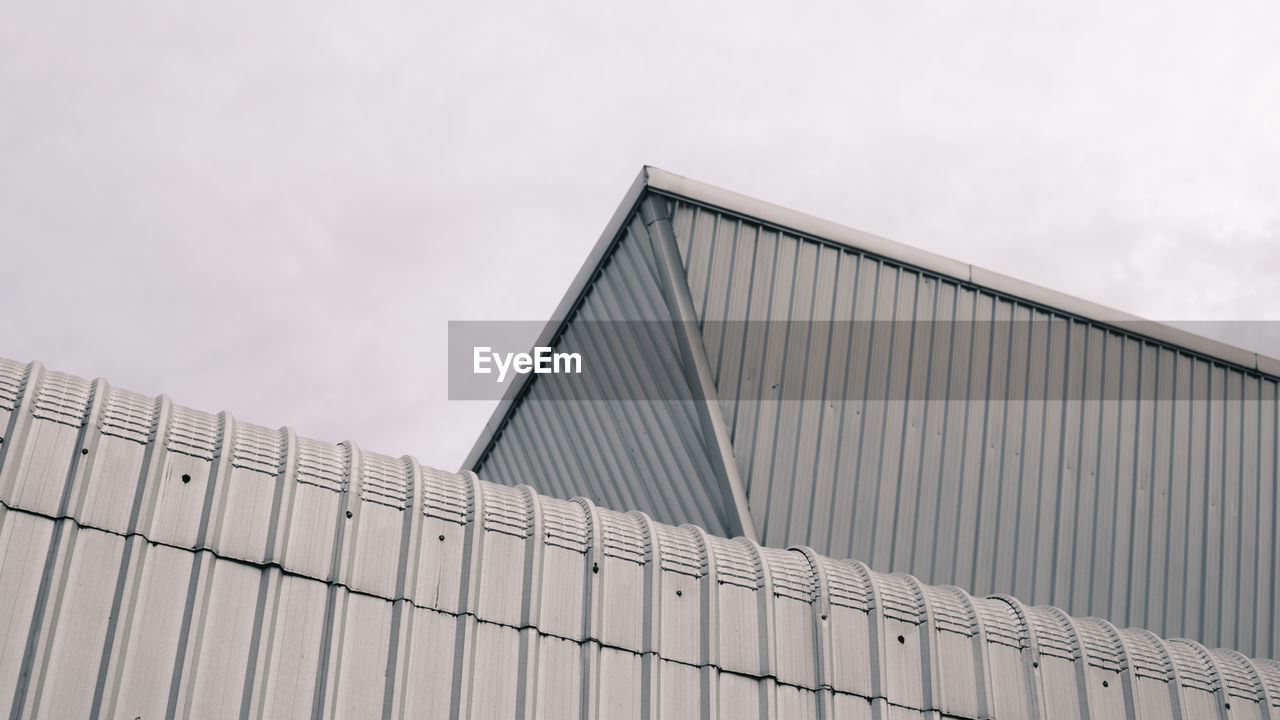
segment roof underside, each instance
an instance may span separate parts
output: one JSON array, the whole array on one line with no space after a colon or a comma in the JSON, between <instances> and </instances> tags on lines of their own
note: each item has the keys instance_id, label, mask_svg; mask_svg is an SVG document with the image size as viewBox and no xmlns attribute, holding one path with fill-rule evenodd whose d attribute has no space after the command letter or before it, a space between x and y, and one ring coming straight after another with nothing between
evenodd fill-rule
<instances>
[{"instance_id":1,"label":"roof underside","mask_svg":"<svg viewBox=\"0 0 1280 720\"><path fill-rule=\"evenodd\" d=\"M12 717L635 717L1074 717L1203 718L1280 717L1280 664L1063 614L1004 598L982 599L799 549L778 550L654 522L644 514L609 511L584 500L565 501L424 467L411 457L392 458L239 422L226 412L215 416L42 368L0 360L0 681Z\"/></svg>"}]
</instances>

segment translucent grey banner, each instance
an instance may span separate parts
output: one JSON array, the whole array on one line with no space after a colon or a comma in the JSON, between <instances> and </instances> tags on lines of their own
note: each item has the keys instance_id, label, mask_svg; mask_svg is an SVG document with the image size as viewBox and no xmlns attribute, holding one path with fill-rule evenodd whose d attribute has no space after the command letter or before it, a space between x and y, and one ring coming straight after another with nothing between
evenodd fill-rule
<instances>
[{"instance_id":1,"label":"translucent grey banner","mask_svg":"<svg viewBox=\"0 0 1280 720\"><path fill-rule=\"evenodd\" d=\"M1039 400L1058 401L1232 399L1276 401L1276 376L1255 370L1255 354L1185 336L1187 347L1169 342L1169 324L1132 321L1103 325L1056 318L1002 321L710 321L697 328L719 399L742 401L972 400ZM682 347L677 325L669 321L595 321L578 318L559 335L538 346L544 323L515 321L454 321L449 323L448 390L450 400L498 400L525 379L540 387L532 400L574 400L683 401L704 399L689 368L688 350ZM1254 346L1280 345L1280 321L1190 322L1201 336L1249 341Z\"/></svg>"}]
</instances>

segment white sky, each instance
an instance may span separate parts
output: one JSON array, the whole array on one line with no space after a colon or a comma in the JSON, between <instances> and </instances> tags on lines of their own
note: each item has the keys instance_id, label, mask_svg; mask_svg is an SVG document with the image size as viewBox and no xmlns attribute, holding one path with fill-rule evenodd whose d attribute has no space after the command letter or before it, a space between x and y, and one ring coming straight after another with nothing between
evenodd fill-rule
<instances>
[{"instance_id":1,"label":"white sky","mask_svg":"<svg viewBox=\"0 0 1280 720\"><path fill-rule=\"evenodd\" d=\"M717 7L651 1L616 10L603 3L449 3L217 2L0 3L0 356L60 369L268 426L291 425L301 434L456 468L492 406L446 401L444 344L448 319L547 319L642 164L646 163L1157 320L1280 320L1280 7L1274 3L980 3L950 2L726 3ZM1198 328L1251 349L1280 356L1280 335L1225 325Z\"/></svg>"}]
</instances>

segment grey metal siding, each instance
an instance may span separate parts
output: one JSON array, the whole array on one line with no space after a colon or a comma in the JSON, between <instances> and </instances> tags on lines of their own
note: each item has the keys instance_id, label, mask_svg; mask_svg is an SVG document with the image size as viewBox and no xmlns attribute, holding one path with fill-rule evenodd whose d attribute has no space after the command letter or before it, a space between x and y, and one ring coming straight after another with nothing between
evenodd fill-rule
<instances>
[{"instance_id":1,"label":"grey metal siding","mask_svg":"<svg viewBox=\"0 0 1280 720\"><path fill-rule=\"evenodd\" d=\"M979 593L1005 593L1171 634L1269 655L1280 649L1276 586L1280 552L1277 535L1277 378L1073 314L677 197L675 227L736 456L762 543L772 546L808 545L830 555L865 559L876 569L911 572L930 582L957 584ZM843 320L907 320L840 325Z\"/></svg>"},{"instance_id":2,"label":"grey metal siding","mask_svg":"<svg viewBox=\"0 0 1280 720\"><path fill-rule=\"evenodd\" d=\"M782 550L655 522L642 513L611 511L584 499L567 501L422 466L411 457L393 458L239 422L228 413L208 414L42 369L1 360L0 421L0 709L11 717L700 718L1280 718L1280 663L1132 630L1003 597L983 599L799 548Z\"/></svg>"},{"instance_id":3,"label":"grey metal siding","mask_svg":"<svg viewBox=\"0 0 1280 720\"><path fill-rule=\"evenodd\" d=\"M679 523L695 518L712 532L724 532L726 518L702 436L696 407L690 401L629 399L665 397L668 393L662 388L684 385L680 351L674 334L659 334L660 321L670 321L647 232L638 215L626 221L616 244L554 345L559 352L579 352L591 363L612 370L599 380L618 384L618 389L584 388L576 376L541 376L514 405L490 451L472 468L484 479L505 484L526 484L559 497L583 496L610 508L640 510L663 522ZM659 337L640 357L635 354L638 341L614 336L638 328ZM645 326L629 325L630 321L650 321Z\"/></svg>"}]
</instances>

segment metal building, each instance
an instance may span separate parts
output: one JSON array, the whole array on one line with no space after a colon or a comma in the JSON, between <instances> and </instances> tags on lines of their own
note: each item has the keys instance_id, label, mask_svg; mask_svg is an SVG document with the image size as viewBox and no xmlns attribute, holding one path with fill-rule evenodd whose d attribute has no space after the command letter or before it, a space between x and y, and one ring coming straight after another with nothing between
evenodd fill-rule
<instances>
[{"instance_id":1,"label":"metal building","mask_svg":"<svg viewBox=\"0 0 1280 720\"><path fill-rule=\"evenodd\" d=\"M956 718L1280 718L1280 663L1084 619L1001 596L985 599L801 549L777 549L599 507L588 500L564 500L424 467L411 457L394 458L245 423L224 412L213 415L44 368L0 359L0 712L11 718L724 718Z\"/></svg>"},{"instance_id":2,"label":"metal building","mask_svg":"<svg viewBox=\"0 0 1280 720\"><path fill-rule=\"evenodd\" d=\"M860 558L879 571L902 571L981 594L1002 593L1088 615L1267 656L1280 652L1277 575L1280 564L1277 417L1280 362L655 169L643 169L538 343L575 351L606 365L627 399L559 377L526 375L512 387L464 465L488 481L529 485L558 497L581 495L609 508L642 510L663 523L697 523L715 533L743 534L771 547L808 546L830 556ZM670 332L652 332L644 359L631 352L636 343L602 330L656 318L671 321ZM683 384L693 401L660 399L671 385Z\"/></svg>"}]
</instances>

